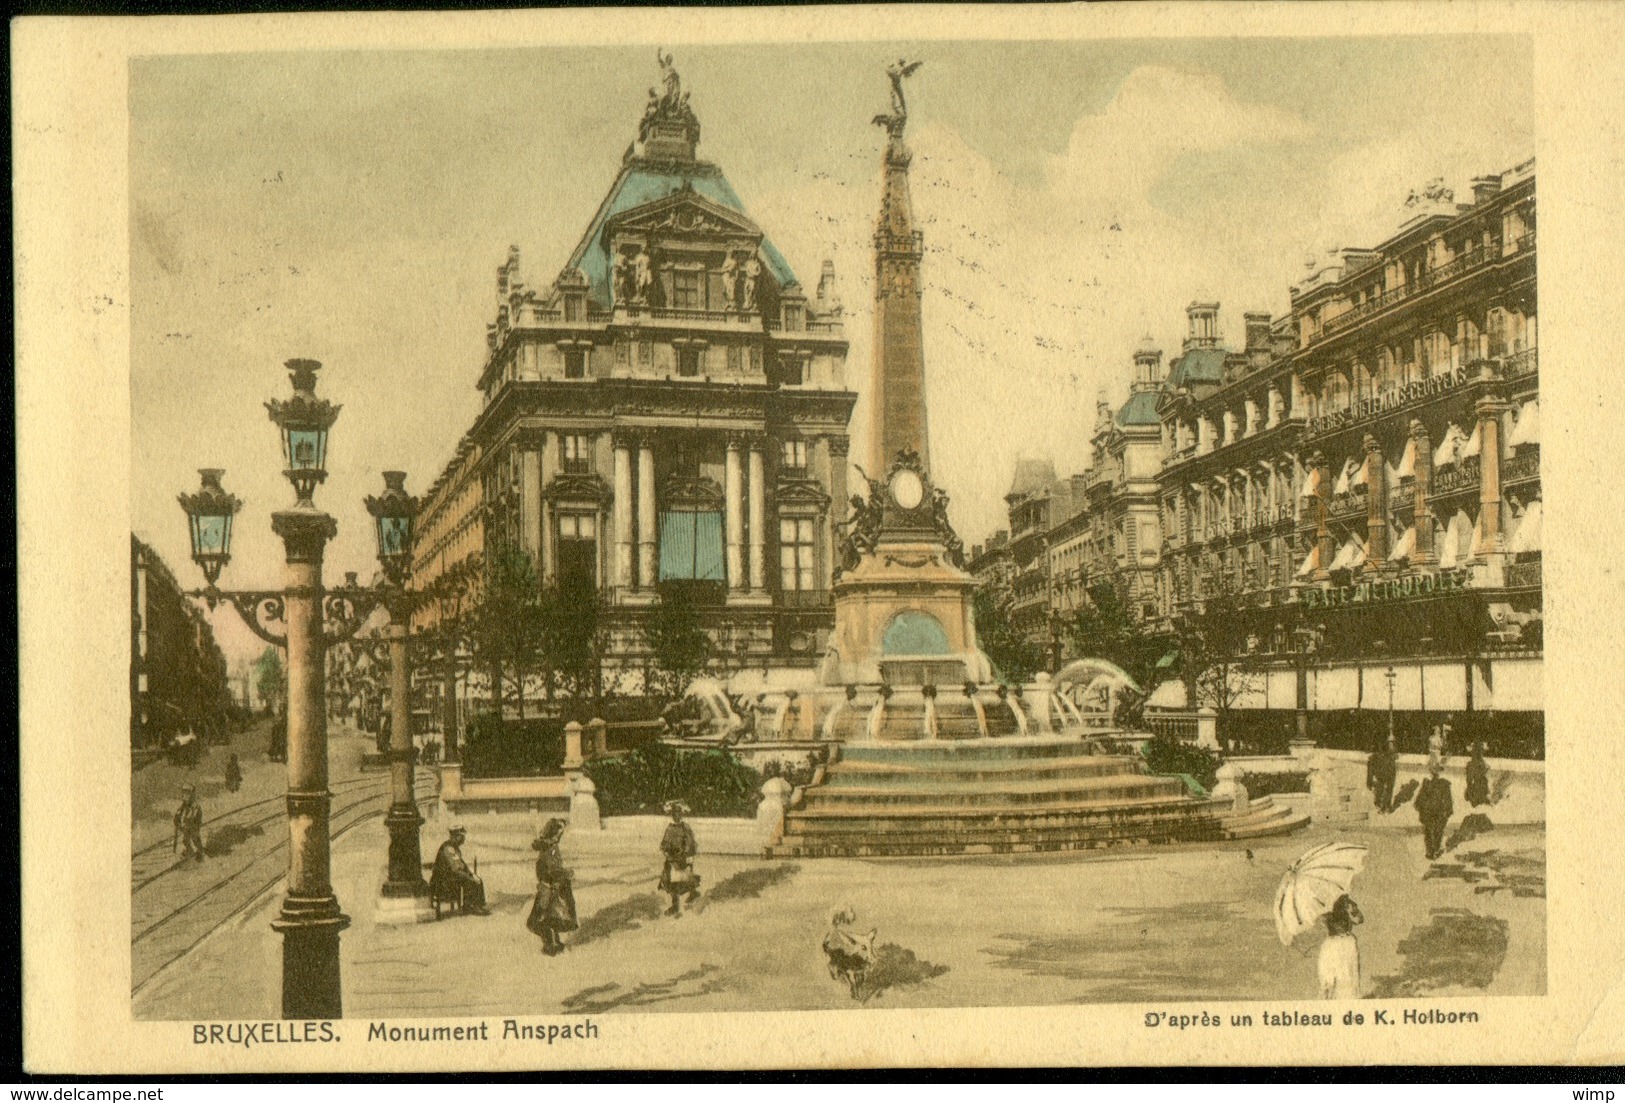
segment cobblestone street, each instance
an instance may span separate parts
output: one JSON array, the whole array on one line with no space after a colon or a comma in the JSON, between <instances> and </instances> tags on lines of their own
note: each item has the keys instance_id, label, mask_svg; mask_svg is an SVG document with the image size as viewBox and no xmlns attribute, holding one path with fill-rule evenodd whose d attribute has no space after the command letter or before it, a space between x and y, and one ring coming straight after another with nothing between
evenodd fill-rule
<instances>
[{"instance_id":1,"label":"cobblestone street","mask_svg":"<svg viewBox=\"0 0 1625 1103\"><path fill-rule=\"evenodd\" d=\"M581 922L567 954L550 960L522 924L534 884L528 843L544 816L492 814L468 817L470 858L478 858L494 914L413 926L378 926L373 915L384 862L383 826L369 823L335 841L335 882L353 927L343 936L345 1011L352 1018L603 1012L850 1008L854 997L829 975L820 945L832 909L844 903L857 910L857 930L878 929L879 966L864 1001L870 1006L981 1006L1198 1000L1306 1000L1317 992L1314 950L1281 947L1269 914L1283 868L1298 854L1333 837L1367 843L1372 850L1354 890L1368 921L1359 929L1364 989L1370 996L1534 995L1546 990L1543 829L1507 827L1464 839L1438 863L1424 862L1417 829L1316 827L1289 838L1201 847L1132 848L1089 855L779 862L706 857L700 836L705 894L680 920L664 917L656 854L617 852L575 831L566 835L564 853L573 869ZM276 1014L281 944L269 927L279 899L272 891L136 995L137 1018L256 1018ZM442 814L424 826L423 853L432 856L448 822Z\"/></svg>"}]
</instances>

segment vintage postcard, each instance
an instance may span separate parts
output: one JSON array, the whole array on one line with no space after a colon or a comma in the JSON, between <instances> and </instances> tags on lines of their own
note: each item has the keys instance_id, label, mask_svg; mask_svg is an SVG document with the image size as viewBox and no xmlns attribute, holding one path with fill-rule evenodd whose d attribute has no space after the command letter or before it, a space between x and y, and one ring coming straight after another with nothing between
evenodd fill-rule
<instances>
[{"instance_id":1,"label":"vintage postcard","mask_svg":"<svg viewBox=\"0 0 1625 1103\"><path fill-rule=\"evenodd\" d=\"M1076 8L872 8L24 21L16 38L25 1008L29 1068L47 1073L1176 1064L1607 1063L1624 1056L1616 842L1621 824L1616 480L1620 403L1605 339L1620 275L1618 7L1149 5Z\"/></svg>"}]
</instances>

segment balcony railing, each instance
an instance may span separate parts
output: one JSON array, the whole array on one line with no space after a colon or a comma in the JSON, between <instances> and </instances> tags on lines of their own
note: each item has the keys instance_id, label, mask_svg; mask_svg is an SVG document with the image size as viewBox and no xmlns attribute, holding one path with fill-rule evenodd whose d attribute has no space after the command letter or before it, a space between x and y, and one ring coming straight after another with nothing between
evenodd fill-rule
<instances>
[{"instance_id":1,"label":"balcony railing","mask_svg":"<svg viewBox=\"0 0 1625 1103\"><path fill-rule=\"evenodd\" d=\"M1506 461L1502 466L1500 474L1502 483L1507 484L1537 480L1540 478L1539 454L1532 452L1518 455Z\"/></svg>"},{"instance_id":2,"label":"balcony railing","mask_svg":"<svg viewBox=\"0 0 1625 1103\"><path fill-rule=\"evenodd\" d=\"M1455 466L1442 468L1434 472L1430 489L1430 496L1437 496L1464 491L1478 486L1481 478L1480 463L1476 456L1461 461Z\"/></svg>"},{"instance_id":3,"label":"balcony railing","mask_svg":"<svg viewBox=\"0 0 1625 1103\"><path fill-rule=\"evenodd\" d=\"M1538 356L1536 348L1532 347L1510 355L1501 361L1501 373L1504 379L1512 379L1538 373Z\"/></svg>"},{"instance_id":4,"label":"balcony railing","mask_svg":"<svg viewBox=\"0 0 1625 1103\"><path fill-rule=\"evenodd\" d=\"M1542 562L1538 559L1533 561L1509 564L1505 569L1505 585L1510 588L1538 588L1542 586Z\"/></svg>"},{"instance_id":5,"label":"balcony railing","mask_svg":"<svg viewBox=\"0 0 1625 1103\"><path fill-rule=\"evenodd\" d=\"M1322 340L1364 319L1402 301L1449 282L1502 256L1501 247L1497 242L1487 248L1483 247L1463 254L1444 264L1424 272L1415 280L1389 289L1341 314L1325 320L1315 341ZM1532 248L1533 234L1520 241L1528 240Z\"/></svg>"},{"instance_id":6,"label":"balcony railing","mask_svg":"<svg viewBox=\"0 0 1625 1103\"><path fill-rule=\"evenodd\" d=\"M1329 511L1334 516L1340 516L1350 514L1363 514L1367 512L1368 506L1368 492L1366 488L1361 488L1334 495L1330 500Z\"/></svg>"},{"instance_id":7,"label":"balcony railing","mask_svg":"<svg viewBox=\"0 0 1625 1103\"><path fill-rule=\"evenodd\" d=\"M819 589L808 590L782 590L777 595L777 603L780 607L788 609L826 609L832 604L831 591Z\"/></svg>"}]
</instances>

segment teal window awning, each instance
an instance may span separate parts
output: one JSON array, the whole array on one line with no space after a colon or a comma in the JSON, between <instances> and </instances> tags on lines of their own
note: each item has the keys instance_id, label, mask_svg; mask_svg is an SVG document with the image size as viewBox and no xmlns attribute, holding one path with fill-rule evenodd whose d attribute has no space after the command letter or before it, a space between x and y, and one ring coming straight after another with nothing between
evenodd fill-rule
<instances>
[{"instance_id":1,"label":"teal window awning","mask_svg":"<svg viewBox=\"0 0 1625 1103\"><path fill-rule=\"evenodd\" d=\"M665 511L660 516L660 543L659 574L661 581L676 580L725 581L723 533L723 520L721 512Z\"/></svg>"}]
</instances>

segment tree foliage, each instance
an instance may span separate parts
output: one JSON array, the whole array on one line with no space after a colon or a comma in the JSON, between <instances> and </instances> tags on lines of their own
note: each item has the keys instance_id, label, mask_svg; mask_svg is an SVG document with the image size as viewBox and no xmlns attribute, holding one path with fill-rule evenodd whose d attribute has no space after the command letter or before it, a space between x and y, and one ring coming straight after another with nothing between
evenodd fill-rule
<instances>
[{"instance_id":1,"label":"tree foliage","mask_svg":"<svg viewBox=\"0 0 1625 1103\"><path fill-rule=\"evenodd\" d=\"M714 649L691 593L686 587L666 585L661 587L658 600L645 624L645 635L654 659L648 682L655 693L669 699L681 697L697 677L704 672L711 660Z\"/></svg>"},{"instance_id":2,"label":"tree foliage","mask_svg":"<svg viewBox=\"0 0 1625 1103\"><path fill-rule=\"evenodd\" d=\"M285 675L278 648L268 645L256 661L253 670L256 690L261 700L274 710L277 703L283 699L285 688Z\"/></svg>"},{"instance_id":3,"label":"tree foliage","mask_svg":"<svg viewBox=\"0 0 1625 1103\"><path fill-rule=\"evenodd\" d=\"M1010 613L1010 604L986 587L974 593L973 605L978 645L993 663L1000 676L1006 681L1021 684L1028 681L1045 666L1045 650L1042 645L1029 639L1014 627Z\"/></svg>"}]
</instances>

